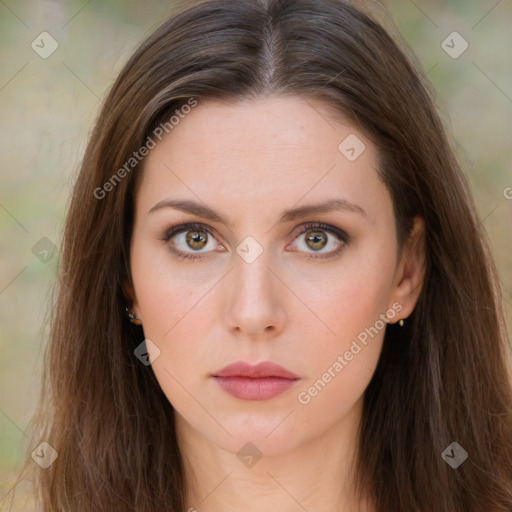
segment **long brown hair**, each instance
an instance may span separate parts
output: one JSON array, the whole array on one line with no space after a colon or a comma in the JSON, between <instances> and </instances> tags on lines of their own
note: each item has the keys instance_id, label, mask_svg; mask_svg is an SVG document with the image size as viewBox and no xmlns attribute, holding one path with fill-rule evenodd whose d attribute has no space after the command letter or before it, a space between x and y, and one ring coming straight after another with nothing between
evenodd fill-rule
<instances>
[{"instance_id":1,"label":"long brown hair","mask_svg":"<svg viewBox=\"0 0 512 512\"><path fill-rule=\"evenodd\" d=\"M512 385L509 364L510 351L498 278L485 234L477 217L468 182L458 163L421 74L381 24L349 2L338 0L210 0L185 6L163 23L138 49L123 68L106 99L89 142L73 192L62 245L57 298L52 319L42 400L32 425L33 447L45 440L58 452L58 459L47 469L38 469L36 484L43 511L184 511L185 482L182 461L175 435L173 410L150 368L134 357L134 350L144 337L141 328L132 326L125 317L124 285L130 282L129 254L136 180L142 164L127 163L174 111L193 101L246 98L273 95L296 95L323 100L338 115L350 118L379 148L379 174L392 195L400 250L409 233L412 218L419 213L426 223L426 280L416 307L403 329L388 325L380 361L365 394L356 475L357 491L381 512L506 511L512 508ZM447 464L441 454L455 441L468 453L468 459L456 469Z\"/></svg>"}]
</instances>

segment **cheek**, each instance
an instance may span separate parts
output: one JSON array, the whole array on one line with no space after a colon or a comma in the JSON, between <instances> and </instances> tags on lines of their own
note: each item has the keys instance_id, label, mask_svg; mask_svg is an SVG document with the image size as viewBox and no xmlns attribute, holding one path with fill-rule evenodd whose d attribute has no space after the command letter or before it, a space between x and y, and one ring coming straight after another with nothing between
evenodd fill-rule
<instances>
[{"instance_id":1,"label":"cheek","mask_svg":"<svg viewBox=\"0 0 512 512\"><path fill-rule=\"evenodd\" d=\"M369 247L348 253L339 264L324 270L309 267L293 268L289 278L294 280L294 291L315 315L308 315L311 325L310 336L316 331L323 338L326 348L335 345L339 347L379 321L378 328L382 329L381 315L385 314L389 307L389 302L392 292L393 274L395 261L393 252L390 247L382 243L385 247L379 248L377 243L372 243L373 247Z\"/></svg>"},{"instance_id":2,"label":"cheek","mask_svg":"<svg viewBox=\"0 0 512 512\"><path fill-rule=\"evenodd\" d=\"M206 375L208 369L208 362L203 355L205 350L204 341L208 339L213 322L218 321L218 316L214 314L216 286L219 274L223 271L201 271L198 265L177 264L171 260L172 256L167 251L146 247L150 244L136 243L132 249L132 276L135 288L138 308L143 322L144 337L151 340L159 349L159 355L153 361L151 366L164 392L170 401L183 399L189 404L189 397L182 386L191 389L195 386L194 379L199 379Z\"/></svg>"},{"instance_id":3,"label":"cheek","mask_svg":"<svg viewBox=\"0 0 512 512\"><path fill-rule=\"evenodd\" d=\"M296 398L297 407L302 416L312 419L315 424L332 425L342 420L361 398L373 375L377 365L382 345L382 335L378 334L366 347L356 341L347 345L340 350L333 350L328 357L321 361L316 375L298 390Z\"/></svg>"},{"instance_id":4,"label":"cheek","mask_svg":"<svg viewBox=\"0 0 512 512\"><path fill-rule=\"evenodd\" d=\"M308 375L303 385L297 392L296 400L306 416L313 417L322 416L322 422L330 423L340 420L351 408L363 394L373 375L379 359L386 328L386 324L381 317L387 310L388 289L385 280L369 280L367 274L364 280L355 275L349 280L342 280L330 290L327 300L320 300L313 306L322 312L324 321L334 333L330 332L329 336L314 334L315 330L310 328L308 339L309 343L304 352L308 354Z\"/></svg>"},{"instance_id":5,"label":"cheek","mask_svg":"<svg viewBox=\"0 0 512 512\"><path fill-rule=\"evenodd\" d=\"M200 396L196 387L206 375L208 365L203 354L205 349L204 342L208 337L212 318L208 290L191 287L190 282L181 283L174 276L162 275L154 267L150 277L146 279L138 294L145 338L151 340L159 349L159 356L152 361L151 367L163 392L176 409L186 411L194 407L195 401L190 398Z\"/></svg>"},{"instance_id":6,"label":"cheek","mask_svg":"<svg viewBox=\"0 0 512 512\"><path fill-rule=\"evenodd\" d=\"M318 412L333 418L347 410L363 393L372 377L379 359L387 323L383 320L389 308L389 300L392 289L394 255L388 246L388 252L382 251L366 252L367 257L347 259L346 266L328 275L321 276L316 282L314 289L309 285L303 285L299 293L308 298L308 305L321 318L323 325L315 320L315 325L308 327L309 346L304 349L308 354L308 366L310 370L307 381L301 389L297 399L300 404L312 408L318 408ZM309 282L301 279L302 283Z\"/></svg>"},{"instance_id":7,"label":"cheek","mask_svg":"<svg viewBox=\"0 0 512 512\"><path fill-rule=\"evenodd\" d=\"M216 281L210 270L209 276L199 270L199 265L192 270L193 265L178 265L172 262L172 256L168 251L164 250L146 247L141 242L132 247L132 274L140 315L143 320L144 334L149 338L161 343L168 339L175 337L175 333L185 326L194 326L196 330L203 327L205 306L209 300L203 301L213 289Z\"/></svg>"}]
</instances>

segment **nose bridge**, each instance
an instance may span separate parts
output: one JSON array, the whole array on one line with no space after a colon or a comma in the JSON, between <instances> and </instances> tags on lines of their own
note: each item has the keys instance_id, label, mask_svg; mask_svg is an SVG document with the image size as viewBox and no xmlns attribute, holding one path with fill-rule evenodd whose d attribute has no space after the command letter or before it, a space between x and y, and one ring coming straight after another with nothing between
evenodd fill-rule
<instances>
[{"instance_id":1,"label":"nose bridge","mask_svg":"<svg viewBox=\"0 0 512 512\"><path fill-rule=\"evenodd\" d=\"M279 281L270 269L275 265L270 251L252 237L247 237L237 246L228 294L226 317L231 328L237 328L247 334L256 335L262 333L271 326L278 331L282 326L284 314L282 301L284 297L279 289Z\"/></svg>"},{"instance_id":2,"label":"nose bridge","mask_svg":"<svg viewBox=\"0 0 512 512\"><path fill-rule=\"evenodd\" d=\"M270 250L257 241L254 237L247 237L237 246L234 267L233 277L235 280L235 285L233 289L241 293L260 299L269 299L272 287L272 282L273 275L269 268L272 264Z\"/></svg>"}]
</instances>

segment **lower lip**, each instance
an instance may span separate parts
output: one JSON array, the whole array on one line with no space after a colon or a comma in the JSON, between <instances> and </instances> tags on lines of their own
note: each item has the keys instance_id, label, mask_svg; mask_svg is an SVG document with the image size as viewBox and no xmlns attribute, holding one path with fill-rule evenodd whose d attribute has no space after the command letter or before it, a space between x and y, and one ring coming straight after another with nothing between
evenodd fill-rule
<instances>
[{"instance_id":1,"label":"lower lip","mask_svg":"<svg viewBox=\"0 0 512 512\"><path fill-rule=\"evenodd\" d=\"M286 391L292 387L299 379L290 379L275 377L254 378L240 377L214 377L224 391L237 398L245 400L253 400L258 401L269 400Z\"/></svg>"}]
</instances>

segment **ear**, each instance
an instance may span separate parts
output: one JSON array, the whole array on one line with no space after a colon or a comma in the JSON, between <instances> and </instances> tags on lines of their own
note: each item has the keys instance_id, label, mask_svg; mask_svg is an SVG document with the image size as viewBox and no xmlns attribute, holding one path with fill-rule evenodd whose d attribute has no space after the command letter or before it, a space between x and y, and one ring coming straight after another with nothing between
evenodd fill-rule
<instances>
[{"instance_id":1,"label":"ear","mask_svg":"<svg viewBox=\"0 0 512 512\"><path fill-rule=\"evenodd\" d=\"M138 303L136 297L135 291L133 285L130 280L125 280L122 286L123 296L128 307L130 309L136 314L134 315L140 316L140 312L138 308Z\"/></svg>"},{"instance_id":2,"label":"ear","mask_svg":"<svg viewBox=\"0 0 512 512\"><path fill-rule=\"evenodd\" d=\"M408 238L405 242L400 260L397 266L391 300L391 304L398 302L402 307L396 321L407 318L413 312L420 294L423 287L425 275L425 223L423 217L418 215L413 220L413 226L410 234Z\"/></svg>"}]
</instances>

